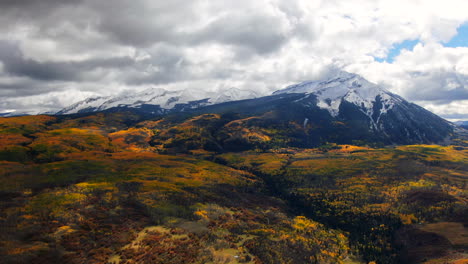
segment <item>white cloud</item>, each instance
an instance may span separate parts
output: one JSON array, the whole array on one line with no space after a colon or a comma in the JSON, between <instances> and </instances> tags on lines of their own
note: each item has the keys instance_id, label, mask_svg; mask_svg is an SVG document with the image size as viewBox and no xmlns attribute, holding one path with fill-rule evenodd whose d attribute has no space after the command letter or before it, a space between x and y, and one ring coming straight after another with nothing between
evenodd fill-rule
<instances>
[{"instance_id":1,"label":"white cloud","mask_svg":"<svg viewBox=\"0 0 468 264\"><path fill-rule=\"evenodd\" d=\"M5 98L0 108L24 110L39 109L58 109L89 95L118 93L122 91L157 86L172 88L191 87L195 89L253 88L266 93L295 82L319 78L334 66L358 73L411 100L415 100L439 114L468 116L468 108L462 107L467 92L468 60L468 48L444 48L439 42L449 40L457 33L456 28L468 20L466 0L375 0L315 0L208 1L204 0L182 1L119 0L110 2L91 0L69 1L43 0L40 7L32 1L16 4L11 1L0 6L0 20L4 25L0 40L17 45L22 53L13 58L23 64L34 63L37 67L47 65L67 65L67 70L74 69L80 74L59 80L38 80L30 71L15 70L23 75L15 77L13 72L6 71L9 62L5 56L0 74L0 92ZM374 61L374 57L385 58L393 46L404 40L421 40L412 51L404 51L391 63ZM32 88L12 90L24 84ZM118 58L125 58L131 59L124 64ZM107 61L116 61L116 66L111 67ZM83 65L95 65L91 68L83 69ZM7 78L11 83L1 82Z\"/></svg>"},{"instance_id":2,"label":"white cloud","mask_svg":"<svg viewBox=\"0 0 468 264\"><path fill-rule=\"evenodd\" d=\"M448 120L453 121L467 120L467 117L466 112L462 111L459 110L464 109L468 109L468 100L458 100L456 101L451 102L444 104L440 104L440 105L426 101L418 102L417 103L421 105L428 110L433 112L434 113L442 116Z\"/></svg>"},{"instance_id":3,"label":"white cloud","mask_svg":"<svg viewBox=\"0 0 468 264\"><path fill-rule=\"evenodd\" d=\"M468 107L465 107L468 99L468 70L467 66L468 60L468 48L460 47L455 48L445 47L438 43L417 44L412 51L403 50L400 55L396 57L393 63L377 63L354 65L350 66L351 69L362 74L374 82L379 83L387 87L392 91L412 101L417 101L419 104L440 115L449 117L457 114L460 118L463 116L468 119Z\"/></svg>"}]
</instances>

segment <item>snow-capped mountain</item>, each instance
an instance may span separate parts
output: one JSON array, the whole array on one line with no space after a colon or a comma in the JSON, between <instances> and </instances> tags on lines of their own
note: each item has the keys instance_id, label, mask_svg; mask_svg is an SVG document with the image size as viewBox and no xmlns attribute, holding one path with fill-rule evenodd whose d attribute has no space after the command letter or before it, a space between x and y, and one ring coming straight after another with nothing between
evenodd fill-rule
<instances>
[{"instance_id":1,"label":"snow-capped mountain","mask_svg":"<svg viewBox=\"0 0 468 264\"><path fill-rule=\"evenodd\" d=\"M463 126L468 126L468 121L458 121L454 122L456 125Z\"/></svg>"},{"instance_id":2,"label":"snow-capped mountain","mask_svg":"<svg viewBox=\"0 0 468 264\"><path fill-rule=\"evenodd\" d=\"M251 90L242 90L235 88L231 88L227 90L226 90L221 93L220 93L211 101L215 104L225 102L234 101L238 100L251 99L255 98L259 96L259 94Z\"/></svg>"},{"instance_id":3,"label":"snow-capped mountain","mask_svg":"<svg viewBox=\"0 0 468 264\"><path fill-rule=\"evenodd\" d=\"M317 99L317 106L322 109L326 110L334 117L338 116L341 105L344 101L355 105L362 112L368 116L373 121L378 122L381 116L394 107L395 105L404 101L401 97L391 93L383 88L375 84L369 82L359 75L342 71L339 71L326 80L320 81L308 81L286 87L286 88L275 92L272 94L296 93L313 94ZM376 120L373 119L375 104L379 104L380 111Z\"/></svg>"},{"instance_id":4,"label":"snow-capped mountain","mask_svg":"<svg viewBox=\"0 0 468 264\"><path fill-rule=\"evenodd\" d=\"M99 106L103 104L105 102L111 98L109 97L92 97L76 103L57 112L57 114L69 114L83 112L90 112L94 111L99 108Z\"/></svg>"},{"instance_id":5,"label":"snow-capped mountain","mask_svg":"<svg viewBox=\"0 0 468 264\"><path fill-rule=\"evenodd\" d=\"M74 104L59 111L57 114L69 114L101 111L113 108L139 108L150 106L151 112L161 114L171 110L183 110L196 108L209 105L232 101L256 98L258 95L255 91L243 90L235 88L231 88L227 90L219 92L207 92L200 90L187 89L183 90L167 90L160 88L151 88L141 92L113 97L97 97L89 98Z\"/></svg>"},{"instance_id":6,"label":"snow-capped mountain","mask_svg":"<svg viewBox=\"0 0 468 264\"><path fill-rule=\"evenodd\" d=\"M57 114L68 114L101 111L118 107L135 108L139 108L145 105L149 105L161 108L157 113L163 113L168 110L177 109L191 109L214 104L240 100L257 98L260 95L251 90L241 90L233 87L219 92L206 92L202 90L187 89L183 90L167 90L160 88L151 88L137 93L111 97L92 97L74 104L59 111ZM339 108L343 100L352 103L359 107L362 112L371 117L373 113L373 107L377 96L382 104L381 114L385 113L396 103L403 99L368 81L358 75L342 71L336 71L329 79L318 81L308 81L293 85L281 90L274 92L273 95L289 93L297 93L312 94L318 98L317 107L328 110L331 115L336 117L339 113Z\"/></svg>"},{"instance_id":7,"label":"snow-capped mountain","mask_svg":"<svg viewBox=\"0 0 468 264\"><path fill-rule=\"evenodd\" d=\"M409 143L418 142L439 142L447 138L453 129L454 125L417 105L411 103L399 96L388 91L379 85L371 83L359 75L342 71L333 73L329 78L319 81L308 81L293 85L273 93L274 95L295 94L300 96L293 101L310 109L318 108L327 111L333 120L354 125L378 138L386 138L387 142ZM355 131L351 133L359 133Z\"/></svg>"},{"instance_id":8,"label":"snow-capped mountain","mask_svg":"<svg viewBox=\"0 0 468 264\"><path fill-rule=\"evenodd\" d=\"M468 121L457 121L453 123L459 127L466 129L468 129Z\"/></svg>"},{"instance_id":9,"label":"snow-capped mountain","mask_svg":"<svg viewBox=\"0 0 468 264\"><path fill-rule=\"evenodd\" d=\"M112 97L93 97L77 103L58 112L58 114L86 113L106 110L115 111L122 109L153 115L182 112L211 113L239 113L245 116L256 116L258 120L264 120L255 126L272 126L271 129L289 131L301 128L303 130L293 133L299 145L307 144L311 145L329 142L351 143L355 140L361 141L404 144L441 142L448 139L454 130L454 125L421 107L413 104L356 74L341 71L337 71L324 80L302 82L277 91L269 96L260 96L254 91L232 88L218 92L208 92L201 90L188 89L175 91L155 88L132 94ZM292 124L296 124L297 128L291 128Z\"/></svg>"}]
</instances>

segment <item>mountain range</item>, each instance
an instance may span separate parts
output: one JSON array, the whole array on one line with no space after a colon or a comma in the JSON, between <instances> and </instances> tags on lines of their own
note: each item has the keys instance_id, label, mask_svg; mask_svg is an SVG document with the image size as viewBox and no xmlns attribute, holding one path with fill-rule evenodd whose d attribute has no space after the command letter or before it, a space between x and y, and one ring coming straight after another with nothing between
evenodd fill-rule
<instances>
[{"instance_id":1,"label":"mountain range","mask_svg":"<svg viewBox=\"0 0 468 264\"><path fill-rule=\"evenodd\" d=\"M458 121L454 122L456 125L466 129L468 129L468 121Z\"/></svg>"},{"instance_id":2,"label":"mountain range","mask_svg":"<svg viewBox=\"0 0 468 264\"><path fill-rule=\"evenodd\" d=\"M26 115L0 118L0 262L5 264L42 263L158 263L163 264L198 263L354 263L358 264L431 263L465 263L467 256L468 234L466 230L468 163L468 131L451 123L355 74L338 72L333 76L320 81L309 81L287 87L268 96L261 96L254 92L231 89L221 94L153 89L127 96L91 98L63 110L61 114Z\"/></svg>"},{"instance_id":3,"label":"mountain range","mask_svg":"<svg viewBox=\"0 0 468 264\"><path fill-rule=\"evenodd\" d=\"M359 75L342 71L337 71L328 78L317 81L308 81L293 85L277 91L269 96L261 96L253 90L241 90L234 88L219 93L188 90L171 91L158 88L149 89L142 92L124 96L89 98L61 110L55 114L79 114L103 111L117 111L128 110L152 116L158 116L177 113L224 113L228 112L241 113L245 115L262 114L264 120L267 112L274 113L277 120L268 117L269 123L262 126L270 126L276 122L294 122L301 125L306 141L313 145L329 141L344 143L349 143L354 140L361 140L391 144L438 143L448 140L454 129L454 125L419 106L410 102L378 85L371 83Z\"/></svg>"},{"instance_id":4,"label":"mountain range","mask_svg":"<svg viewBox=\"0 0 468 264\"><path fill-rule=\"evenodd\" d=\"M200 90L195 91L190 89L172 91L161 88L151 88L138 93L127 95L99 97L92 97L76 103L57 112L56 114L69 114L91 112L96 112L114 108L133 108L137 109L146 106L152 106L150 112L153 114L163 114L169 112L170 110L179 111L187 110L224 102L255 98L259 96L255 91L245 90L241 90L233 87L219 93L211 92L207 92Z\"/></svg>"}]
</instances>

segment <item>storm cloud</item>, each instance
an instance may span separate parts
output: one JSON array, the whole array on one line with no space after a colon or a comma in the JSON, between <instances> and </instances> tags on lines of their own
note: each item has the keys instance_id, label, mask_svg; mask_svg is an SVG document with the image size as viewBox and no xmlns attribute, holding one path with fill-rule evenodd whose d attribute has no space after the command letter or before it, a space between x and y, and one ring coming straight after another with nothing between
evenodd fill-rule
<instances>
[{"instance_id":1,"label":"storm cloud","mask_svg":"<svg viewBox=\"0 0 468 264\"><path fill-rule=\"evenodd\" d=\"M293 83L320 77L333 67L357 73L447 118L465 116L468 120L468 110L454 106L464 104L468 98L468 47L445 47L443 45L457 34L458 27L468 22L468 15L461 7L466 4L464 0L425 1L423 6L415 1L360 1L246 0L232 1L176 0L172 1L128 0L105 1L99 0L5 0L0 2L0 105L0 110L33 113L56 110L90 96L115 94L154 87L170 89L225 89L234 86L243 89L254 89L265 94ZM384 59L394 47L406 40L417 40L418 44L411 50L401 50L390 63Z\"/></svg>"},{"instance_id":2,"label":"storm cloud","mask_svg":"<svg viewBox=\"0 0 468 264\"><path fill-rule=\"evenodd\" d=\"M15 76L26 77L37 80L44 81L54 81L58 80L63 81L78 81L82 79L81 75L86 72L99 68L121 68L131 66L135 62L129 57L99 58L93 58L81 61L45 61L41 62L33 59L26 58L20 49L12 43L0 42L0 59L2 62L5 73Z\"/></svg>"}]
</instances>

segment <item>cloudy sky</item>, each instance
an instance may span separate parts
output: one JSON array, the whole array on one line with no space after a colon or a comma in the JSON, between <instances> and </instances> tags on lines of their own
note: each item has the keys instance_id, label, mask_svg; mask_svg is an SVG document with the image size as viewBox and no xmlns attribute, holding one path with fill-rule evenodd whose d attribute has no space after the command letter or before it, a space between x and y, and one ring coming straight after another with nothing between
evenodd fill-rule
<instances>
[{"instance_id":1,"label":"cloudy sky","mask_svg":"<svg viewBox=\"0 0 468 264\"><path fill-rule=\"evenodd\" d=\"M464 0L214 0L111 0L0 0L0 113L10 111L34 113L44 111L57 110L90 96L119 94L152 87L202 89L216 90L234 87L268 93L293 83L321 78L331 69L339 68L356 73L448 119L468 119L468 11L468 2Z\"/></svg>"}]
</instances>

